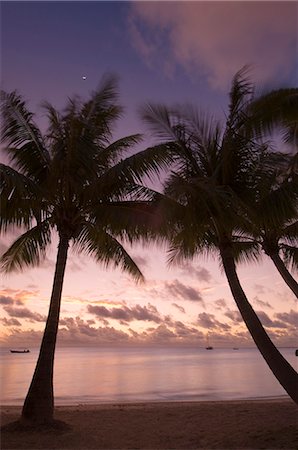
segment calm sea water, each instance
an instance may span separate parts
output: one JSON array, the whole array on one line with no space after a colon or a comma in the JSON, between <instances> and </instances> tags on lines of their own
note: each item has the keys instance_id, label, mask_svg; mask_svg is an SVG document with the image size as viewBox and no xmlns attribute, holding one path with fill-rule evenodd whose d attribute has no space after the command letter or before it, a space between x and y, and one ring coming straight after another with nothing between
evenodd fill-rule
<instances>
[{"instance_id":1,"label":"calm sea water","mask_svg":"<svg viewBox=\"0 0 298 450\"><path fill-rule=\"evenodd\" d=\"M121 348L58 348L56 352L55 371L55 404L67 404L115 402L172 401L191 401L278 397L287 395L271 373L257 349L241 349L237 350L217 349L210 351L204 349L184 348L147 348L143 349ZM8 349L1 349L0 357L1 365L0 395L2 404L21 404L25 397L32 377L39 349L32 349L29 354L11 354ZM297 369L298 360L293 349L282 349L281 353Z\"/></svg>"}]
</instances>

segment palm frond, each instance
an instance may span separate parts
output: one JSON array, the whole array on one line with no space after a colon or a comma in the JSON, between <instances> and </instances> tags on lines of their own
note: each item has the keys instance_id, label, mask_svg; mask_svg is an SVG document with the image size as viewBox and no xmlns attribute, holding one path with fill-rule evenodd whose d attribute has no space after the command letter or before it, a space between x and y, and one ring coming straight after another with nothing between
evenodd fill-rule
<instances>
[{"instance_id":1,"label":"palm frond","mask_svg":"<svg viewBox=\"0 0 298 450\"><path fill-rule=\"evenodd\" d=\"M158 104L147 104L139 109L140 116L143 120L148 126L152 133L156 138L162 142L175 141L177 140L177 136L173 127L176 123L173 123L173 110L168 108L164 105Z\"/></svg>"},{"instance_id":2,"label":"palm frond","mask_svg":"<svg viewBox=\"0 0 298 450\"><path fill-rule=\"evenodd\" d=\"M82 225L81 230L75 241L74 249L80 252L84 252L93 257L98 262L102 263L104 267L108 267L112 264L116 267L120 267L123 271L128 272L137 281L144 281L143 275L137 265L130 256L119 241L105 230L86 222L86 223Z\"/></svg>"},{"instance_id":3,"label":"palm frond","mask_svg":"<svg viewBox=\"0 0 298 450\"><path fill-rule=\"evenodd\" d=\"M86 180L92 180L96 178L98 173L98 167L95 160L97 156L98 150L94 142L86 136L81 135L80 129L76 130L74 128L63 142L60 138L53 146L54 152L51 175L56 175L65 181L73 182L75 186L79 186Z\"/></svg>"},{"instance_id":4,"label":"palm frond","mask_svg":"<svg viewBox=\"0 0 298 450\"><path fill-rule=\"evenodd\" d=\"M259 262L261 255L262 255L261 250L261 246L255 241L245 241L242 237L237 239L235 236L233 239L232 248L234 259L236 264L239 264L255 262Z\"/></svg>"},{"instance_id":5,"label":"palm frond","mask_svg":"<svg viewBox=\"0 0 298 450\"><path fill-rule=\"evenodd\" d=\"M98 181L98 189L103 193L108 192L111 194L117 195L122 192L125 186L141 182L143 177L147 176L150 180L154 180L156 175L167 168L175 161L175 149L171 143L163 144L148 148L133 155L126 158L110 168L102 175L100 177Z\"/></svg>"},{"instance_id":6,"label":"palm frond","mask_svg":"<svg viewBox=\"0 0 298 450\"><path fill-rule=\"evenodd\" d=\"M249 107L253 125L259 134L271 134L275 132L278 127L281 130L285 141L294 144L297 148L298 142L298 88L283 88L264 93L254 100Z\"/></svg>"},{"instance_id":7,"label":"palm frond","mask_svg":"<svg viewBox=\"0 0 298 450\"><path fill-rule=\"evenodd\" d=\"M1 180L0 197L1 210L0 223L0 231L6 232L9 227L14 226L19 226L23 225L27 227L31 226L32 221L36 219L36 212L37 202L39 205L41 194L40 187L29 178L10 167L4 164L0 164L0 176Z\"/></svg>"},{"instance_id":8,"label":"palm frond","mask_svg":"<svg viewBox=\"0 0 298 450\"><path fill-rule=\"evenodd\" d=\"M102 78L97 88L91 95L91 99L86 102L82 111L82 115L88 120L92 119L93 114L96 114L96 109L107 109L111 106L113 106L118 99L119 95L118 90L118 77L114 74L105 74Z\"/></svg>"},{"instance_id":9,"label":"palm frond","mask_svg":"<svg viewBox=\"0 0 298 450\"><path fill-rule=\"evenodd\" d=\"M295 182L286 180L282 182L276 187L269 184L266 187L266 181L264 178L259 184L257 195L259 196L255 204L255 210L256 212L254 221L257 226L272 229L278 229L282 231L284 226L297 217L297 185Z\"/></svg>"},{"instance_id":10,"label":"palm frond","mask_svg":"<svg viewBox=\"0 0 298 450\"><path fill-rule=\"evenodd\" d=\"M64 138L63 119L61 113L55 109L53 105L52 105L48 102L44 101L41 105L46 112L46 113L49 123L48 129L46 137L52 141L52 140L56 141L60 139L60 140Z\"/></svg>"},{"instance_id":11,"label":"palm frond","mask_svg":"<svg viewBox=\"0 0 298 450\"><path fill-rule=\"evenodd\" d=\"M298 239L298 222L297 220L291 223L287 224L286 224L282 231L282 238L286 240L287 240L287 242L294 244Z\"/></svg>"},{"instance_id":12,"label":"palm frond","mask_svg":"<svg viewBox=\"0 0 298 450\"><path fill-rule=\"evenodd\" d=\"M216 243L213 239L213 235L207 230L201 230L197 235L198 229L194 230L191 226L187 228L185 227L181 230L175 233L175 234L170 241L167 253L168 256L167 261L167 265L172 266L179 265L185 261L194 259L198 255L205 257L214 257L218 252Z\"/></svg>"},{"instance_id":13,"label":"palm frond","mask_svg":"<svg viewBox=\"0 0 298 450\"><path fill-rule=\"evenodd\" d=\"M100 145L108 142L111 136L111 127L119 118L123 112L123 108L117 104L118 96L118 77L111 74L106 74L102 79L96 91L91 94L91 99L84 104L82 108L80 117L84 125L84 130L83 134L90 133L97 138L97 143Z\"/></svg>"},{"instance_id":14,"label":"palm frond","mask_svg":"<svg viewBox=\"0 0 298 450\"><path fill-rule=\"evenodd\" d=\"M208 152L210 145L215 142L220 143L223 130L221 123L212 116L206 112L199 110L192 105L187 104L182 106L178 106L179 110L174 112L179 123L182 119L187 131L188 138L191 143L194 143L197 149L201 153L205 153L205 156L209 157Z\"/></svg>"},{"instance_id":15,"label":"palm frond","mask_svg":"<svg viewBox=\"0 0 298 450\"><path fill-rule=\"evenodd\" d=\"M1 106L2 124L1 128L2 134L2 142L8 145L4 149L9 155L12 161L21 172L41 182L46 175L50 159L49 154L46 148L40 131L33 121L33 114L29 112L24 102L21 97L16 91L9 93L1 91Z\"/></svg>"},{"instance_id":16,"label":"palm frond","mask_svg":"<svg viewBox=\"0 0 298 450\"><path fill-rule=\"evenodd\" d=\"M232 127L234 130L238 129L242 126L246 119L246 107L252 99L253 94L254 90L254 86L249 79L248 74L251 69L249 65L245 65L236 73L232 80L232 84L231 89L229 95L230 100L229 109L229 114L227 120L228 127Z\"/></svg>"},{"instance_id":17,"label":"palm frond","mask_svg":"<svg viewBox=\"0 0 298 450\"><path fill-rule=\"evenodd\" d=\"M47 248L51 241L51 227L50 222L46 220L38 224L21 235L1 257L0 262L2 270L6 272L10 272L16 270L22 270L27 266L38 266L41 261L45 258Z\"/></svg>"},{"instance_id":18,"label":"palm frond","mask_svg":"<svg viewBox=\"0 0 298 450\"><path fill-rule=\"evenodd\" d=\"M130 151L134 146L142 141L142 134L136 134L134 135L128 136L121 138L116 141L112 143L108 144L108 146L102 149L98 153L97 161L100 168L106 168L110 167L118 162L121 157L125 152Z\"/></svg>"},{"instance_id":19,"label":"palm frond","mask_svg":"<svg viewBox=\"0 0 298 450\"><path fill-rule=\"evenodd\" d=\"M107 229L110 233L123 241L127 241L131 244L135 242L147 243L153 241L162 243L168 233L167 228L168 224L167 219L167 214L165 210L163 201L164 197L155 195L153 200L132 200L105 202L101 203L93 212L91 221L94 216L94 223L98 227Z\"/></svg>"},{"instance_id":20,"label":"palm frond","mask_svg":"<svg viewBox=\"0 0 298 450\"><path fill-rule=\"evenodd\" d=\"M297 245L293 246L285 244L281 244L281 250L283 257L284 262L287 267L291 270L294 271L298 271L298 250Z\"/></svg>"}]
</instances>

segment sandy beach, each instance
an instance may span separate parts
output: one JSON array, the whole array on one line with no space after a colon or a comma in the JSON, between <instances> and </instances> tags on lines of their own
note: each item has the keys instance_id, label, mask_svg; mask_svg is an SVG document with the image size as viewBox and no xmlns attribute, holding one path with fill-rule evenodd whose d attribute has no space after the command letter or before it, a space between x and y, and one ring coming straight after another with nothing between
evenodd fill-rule
<instances>
[{"instance_id":1,"label":"sandy beach","mask_svg":"<svg viewBox=\"0 0 298 450\"><path fill-rule=\"evenodd\" d=\"M67 431L13 432L3 431L1 438L1 449L8 449L142 449L281 449L298 449L298 408L291 400L255 400L253 401L153 403L139 404L115 404L64 406L57 406L55 418L67 422L72 428ZM17 419L20 412L20 407L6 406L1 410L2 426Z\"/></svg>"}]
</instances>

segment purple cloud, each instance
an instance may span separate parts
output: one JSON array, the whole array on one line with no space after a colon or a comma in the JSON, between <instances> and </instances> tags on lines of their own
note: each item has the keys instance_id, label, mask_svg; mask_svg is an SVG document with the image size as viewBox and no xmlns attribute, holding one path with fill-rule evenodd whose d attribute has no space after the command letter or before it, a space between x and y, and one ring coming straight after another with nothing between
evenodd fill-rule
<instances>
[{"instance_id":1,"label":"purple cloud","mask_svg":"<svg viewBox=\"0 0 298 450\"><path fill-rule=\"evenodd\" d=\"M243 321L242 317L239 311L237 310L229 310L225 312L224 315L233 321L235 324L242 323Z\"/></svg>"},{"instance_id":2,"label":"purple cloud","mask_svg":"<svg viewBox=\"0 0 298 450\"><path fill-rule=\"evenodd\" d=\"M256 296L255 298L254 296L253 302L258 305L262 307L267 307L265 308L273 309L273 307L268 303L270 302L265 302L261 300Z\"/></svg>"},{"instance_id":3,"label":"purple cloud","mask_svg":"<svg viewBox=\"0 0 298 450\"><path fill-rule=\"evenodd\" d=\"M0 319L2 323L6 326L10 326L8 327L15 326L21 326L21 324L17 319L13 318L8 319L4 317Z\"/></svg>"},{"instance_id":4,"label":"purple cloud","mask_svg":"<svg viewBox=\"0 0 298 450\"><path fill-rule=\"evenodd\" d=\"M180 312L185 313L185 309L180 305L179 305L176 303L172 303L173 306L180 311Z\"/></svg>"},{"instance_id":5,"label":"purple cloud","mask_svg":"<svg viewBox=\"0 0 298 450\"><path fill-rule=\"evenodd\" d=\"M98 319L114 319L122 321L125 323L130 322L134 320L145 321L151 321L159 324L162 320L158 311L155 306L150 304L150 303L146 306L137 305L133 307L128 307L124 305L120 307L111 308L107 308L104 306L98 306L88 305L87 310L90 314L94 314Z\"/></svg>"},{"instance_id":6,"label":"purple cloud","mask_svg":"<svg viewBox=\"0 0 298 450\"><path fill-rule=\"evenodd\" d=\"M182 283L176 279L177 280L175 280L171 282L166 282L166 289L173 297L177 297L182 299L191 301L204 303L201 295L198 289L194 289L193 287L186 285Z\"/></svg>"},{"instance_id":7,"label":"purple cloud","mask_svg":"<svg viewBox=\"0 0 298 450\"><path fill-rule=\"evenodd\" d=\"M283 312L285 313L276 313L275 316L277 319L286 323L292 325L296 328L298 327L298 312L291 309L289 313Z\"/></svg>"},{"instance_id":8,"label":"purple cloud","mask_svg":"<svg viewBox=\"0 0 298 450\"><path fill-rule=\"evenodd\" d=\"M279 320L273 320L263 311L256 311L256 313L258 316L263 325L264 326L270 328L287 328L287 324L286 323Z\"/></svg>"},{"instance_id":9,"label":"purple cloud","mask_svg":"<svg viewBox=\"0 0 298 450\"><path fill-rule=\"evenodd\" d=\"M208 270L203 267L188 263L189 264L184 264L179 266L181 270L182 274L184 274L190 276L199 281L208 282L210 282L212 278L211 274Z\"/></svg>"},{"instance_id":10,"label":"purple cloud","mask_svg":"<svg viewBox=\"0 0 298 450\"><path fill-rule=\"evenodd\" d=\"M30 311L28 308L18 308L11 306L6 306L3 308L10 317L14 317L28 319L31 321L36 322L42 322L46 321L46 316L41 315L41 314Z\"/></svg>"},{"instance_id":11,"label":"purple cloud","mask_svg":"<svg viewBox=\"0 0 298 450\"><path fill-rule=\"evenodd\" d=\"M225 300L221 298L221 299L216 300L214 303L216 305L216 309L219 309L220 310L226 307L227 305Z\"/></svg>"},{"instance_id":12,"label":"purple cloud","mask_svg":"<svg viewBox=\"0 0 298 450\"><path fill-rule=\"evenodd\" d=\"M280 72L285 79L294 70L295 52L297 37L297 14L295 2L132 2L129 22L133 45L149 67L156 67L167 76L171 76L178 65L191 74L197 73L206 78L210 86L215 89L225 89L236 71L245 64L250 63L254 64L256 74L255 79L264 80L280 79ZM159 42L165 43L162 47Z\"/></svg>"},{"instance_id":13,"label":"purple cloud","mask_svg":"<svg viewBox=\"0 0 298 450\"><path fill-rule=\"evenodd\" d=\"M213 314L209 314L204 312L199 314L198 313L198 317L197 324L202 327L210 330L213 329L219 329L223 331L226 331L231 329L231 327L227 324L221 322L217 320Z\"/></svg>"},{"instance_id":14,"label":"purple cloud","mask_svg":"<svg viewBox=\"0 0 298 450\"><path fill-rule=\"evenodd\" d=\"M10 305L14 304L14 299L11 297L1 295L0 298L0 305Z\"/></svg>"},{"instance_id":15,"label":"purple cloud","mask_svg":"<svg viewBox=\"0 0 298 450\"><path fill-rule=\"evenodd\" d=\"M254 287L254 288L258 294L263 294L265 293L265 289L263 285L259 284L255 284Z\"/></svg>"}]
</instances>

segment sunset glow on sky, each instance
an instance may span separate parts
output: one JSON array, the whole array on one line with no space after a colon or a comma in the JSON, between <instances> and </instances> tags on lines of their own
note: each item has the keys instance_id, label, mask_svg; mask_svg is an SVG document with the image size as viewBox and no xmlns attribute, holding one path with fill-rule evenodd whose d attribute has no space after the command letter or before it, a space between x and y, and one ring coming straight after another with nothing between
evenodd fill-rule
<instances>
[{"instance_id":1,"label":"sunset glow on sky","mask_svg":"<svg viewBox=\"0 0 298 450\"><path fill-rule=\"evenodd\" d=\"M2 2L2 88L7 91L18 89L36 115L36 121L44 131L47 123L39 104L46 99L62 110L68 96L77 94L85 98L97 85L104 73L111 72L119 75L120 102L125 106L125 113L115 132L114 138L140 132L146 134L138 149L144 149L152 139L138 116L138 108L147 101L171 104L190 102L222 119L227 106L229 85L233 75L245 64L252 64L251 75L259 87L274 88L297 85L298 73L298 10L297 2L141 2ZM208 331L214 346L249 346L253 345L235 305L226 280L216 260L197 259L179 267L168 267L166 248L135 246L130 249L147 281L138 285L126 274L114 269L105 270L87 257L70 253L65 277L58 342L62 345L183 345L205 346ZM44 263L38 268L1 276L0 293L1 324L0 333L2 345L29 347L39 344L47 315L55 265L56 239ZM272 262L264 255L261 263L239 267L239 274L244 290L274 343L280 346L297 346L297 301L276 270ZM10 242L19 234L15 229L10 236L1 236L0 253L4 252Z\"/></svg>"}]
</instances>

